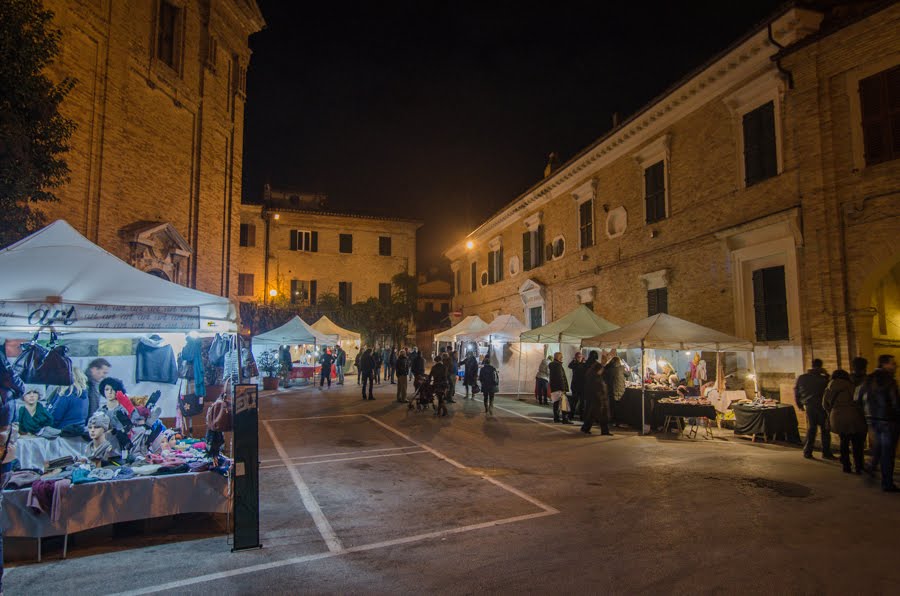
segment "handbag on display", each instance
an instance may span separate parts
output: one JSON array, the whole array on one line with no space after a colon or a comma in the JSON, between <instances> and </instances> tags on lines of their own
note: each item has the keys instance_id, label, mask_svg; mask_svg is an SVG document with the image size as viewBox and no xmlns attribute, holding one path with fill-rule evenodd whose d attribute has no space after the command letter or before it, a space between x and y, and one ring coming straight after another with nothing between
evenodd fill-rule
<instances>
[{"instance_id":1,"label":"handbag on display","mask_svg":"<svg viewBox=\"0 0 900 596\"><path fill-rule=\"evenodd\" d=\"M74 383L71 360L68 356L68 347L63 345L56 345L57 335L52 331L49 349L36 343L40 332L37 332L30 343L22 346L22 353L15 362L14 367L24 382L30 384L68 386Z\"/></svg>"},{"instance_id":2,"label":"handbag on display","mask_svg":"<svg viewBox=\"0 0 900 596\"><path fill-rule=\"evenodd\" d=\"M36 384L34 378L38 369L46 356L49 350L36 342L39 334L35 334L31 342L26 344L21 344L21 352L14 362L13 367L15 371L24 383L31 384Z\"/></svg>"},{"instance_id":3,"label":"handbag on display","mask_svg":"<svg viewBox=\"0 0 900 596\"><path fill-rule=\"evenodd\" d=\"M208 359L211 366L219 367L223 367L225 362L225 358L230 349L230 342L228 337L223 334L216 334L208 351Z\"/></svg>"},{"instance_id":4,"label":"handbag on display","mask_svg":"<svg viewBox=\"0 0 900 596\"><path fill-rule=\"evenodd\" d=\"M222 396L215 400L206 411L206 424L208 430L219 432L228 432L232 431L232 414L228 391L228 382L226 381L225 391L223 392Z\"/></svg>"},{"instance_id":5,"label":"handbag on display","mask_svg":"<svg viewBox=\"0 0 900 596\"><path fill-rule=\"evenodd\" d=\"M190 418L203 412L203 398L197 395L194 390L194 384L191 380L183 384L183 391L179 391L178 403L178 407L183 417Z\"/></svg>"}]
</instances>

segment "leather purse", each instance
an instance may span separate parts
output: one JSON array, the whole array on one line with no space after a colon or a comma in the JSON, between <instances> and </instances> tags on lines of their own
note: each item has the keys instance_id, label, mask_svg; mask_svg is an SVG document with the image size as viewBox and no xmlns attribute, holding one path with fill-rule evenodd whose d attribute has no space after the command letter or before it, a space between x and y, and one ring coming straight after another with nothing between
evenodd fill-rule
<instances>
[{"instance_id":1,"label":"leather purse","mask_svg":"<svg viewBox=\"0 0 900 596\"><path fill-rule=\"evenodd\" d=\"M203 399L194 392L194 382L188 382L184 384L184 391L179 393L178 402L179 410L184 418L191 418L203 412Z\"/></svg>"},{"instance_id":2,"label":"leather purse","mask_svg":"<svg viewBox=\"0 0 900 596\"><path fill-rule=\"evenodd\" d=\"M68 356L68 347L63 345L56 345L57 337L55 333L51 332L50 348L37 344L38 331L30 343L22 346L22 352L14 364L14 368L24 383L43 385L69 386L74 383L71 360Z\"/></svg>"}]
</instances>

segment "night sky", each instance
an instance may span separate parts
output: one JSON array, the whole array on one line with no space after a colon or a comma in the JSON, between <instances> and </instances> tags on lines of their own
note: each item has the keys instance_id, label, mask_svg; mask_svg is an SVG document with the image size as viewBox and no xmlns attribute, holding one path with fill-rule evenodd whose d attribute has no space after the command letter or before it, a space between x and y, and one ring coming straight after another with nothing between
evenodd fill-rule
<instances>
[{"instance_id":1,"label":"night sky","mask_svg":"<svg viewBox=\"0 0 900 596\"><path fill-rule=\"evenodd\" d=\"M658 5L650 2L414 2L297 2L257 0L268 26L250 39L252 58L248 76L248 101L246 106L243 199L259 199L264 183L328 194L330 208L423 219L426 225L419 232L420 267L441 263L440 254L478 223L541 179L548 153L555 150L562 163L610 129L614 111L624 119L677 80L740 37L781 4L772 0L675 2Z\"/></svg>"}]
</instances>

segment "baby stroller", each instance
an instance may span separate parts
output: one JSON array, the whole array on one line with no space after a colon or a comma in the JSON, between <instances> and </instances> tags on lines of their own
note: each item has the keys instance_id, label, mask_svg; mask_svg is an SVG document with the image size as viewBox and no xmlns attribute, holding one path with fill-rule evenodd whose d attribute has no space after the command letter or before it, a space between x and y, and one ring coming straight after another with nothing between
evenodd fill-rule
<instances>
[{"instance_id":1,"label":"baby stroller","mask_svg":"<svg viewBox=\"0 0 900 596\"><path fill-rule=\"evenodd\" d=\"M415 392L408 405L408 411L415 409L416 413L426 410L429 406L433 408L436 397L433 384L429 376L425 375L416 375L414 382Z\"/></svg>"}]
</instances>

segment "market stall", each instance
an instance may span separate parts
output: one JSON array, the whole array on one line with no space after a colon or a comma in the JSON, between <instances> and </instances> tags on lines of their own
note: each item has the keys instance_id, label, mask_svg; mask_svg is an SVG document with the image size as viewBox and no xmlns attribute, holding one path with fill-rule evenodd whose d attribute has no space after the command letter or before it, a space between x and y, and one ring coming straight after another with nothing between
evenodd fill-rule
<instances>
[{"instance_id":1,"label":"market stall","mask_svg":"<svg viewBox=\"0 0 900 596\"><path fill-rule=\"evenodd\" d=\"M286 323L281 326L267 332L252 337L252 351L258 362L262 357L263 352L272 351L283 355L284 361L289 357L291 362L289 379L314 379L320 375L319 355L320 351L338 343L339 339L338 334L325 334L318 331L304 321L299 316L295 316ZM333 369L330 375L334 376Z\"/></svg>"},{"instance_id":2,"label":"market stall","mask_svg":"<svg viewBox=\"0 0 900 596\"><path fill-rule=\"evenodd\" d=\"M559 351L563 353L563 362L568 363L574 356L575 352L582 350L582 340L619 328L618 326L601 317L584 305L580 305L562 317L544 326L523 332L520 337L521 342L527 344L541 344L545 346L544 357ZM565 367L566 374L571 375L569 368ZM525 371L526 375L535 371Z\"/></svg>"},{"instance_id":3,"label":"market stall","mask_svg":"<svg viewBox=\"0 0 900 596\"><path fill-rule=\"evenodd\" d=\"M346 354L346 361L345 372L350 372L350 364L352 364L361 347L361 334L341 327L329 319L327 316L323 315L315 322L310 326L315 330L327 336L334 336L338 339L338 344Z\"/></svg>"},{"instance_id":4,"label":"market stall","mask_svg":"<svg viewBox=\"0 0 900 596\"><path fill-rule=\"evenodd\" d=\"M745 378L752 383L752 392L756 394L755 371L753 364L753 343L664 313L660 313L623 327L584 340L583 346L610 350L633 351L630 355L632 362L629 386L620 402L614 405L614 415L645 432L659 423L659 413L654 417L657 402L667 398L672 405L679 405L678 412L683 416L688 406L695 406L697 417L707 417L711 403L703 391L715 389L725 392L725 378L721 355L726 352L742 352L750 354L750 369ZM706 361L699 356L703 352L714 353L716 357L716 378L714 383L706 383ZM681 383L682 377L691 378L692 383ZM635 421L632 415L640 411L640 415ZM688 364L679 364L679 359L684 359ZM634 351L640 357L634 360Z\"/></svg>"},{"instance_id":5,"label":"market stall","mask_svg":"<svg viewBox=\"0 0 900 596\"><path fill-rule=\"evenodd\" d=\"M438 353L441 347L448 347L456 350L460 353L461 359L464 353L458 345L460 336L476 333L489 325L477 315L470 315L451 328L434 335L434 353ZM441 345L446 343L446 346Z\"/></svg>"},{"instance_id":6,"label":"market stall","mask_svg":"<svg viewBox=\"0 0 900 596\"><path fill-rule=\"evenodd\" d=\"M162 422L168 416L187 418L203 412L203 400L217 395L210 380L221 383L225 374L240 378L240 357L237 345L237 310L230 300L181 286L136 269L87 240L62 219L1 251L0 332L11 367L8 371L24 383L8 397L7 406L12 415L11 438L6 463L32 471L3 472L9 481L0 521L7 536L39 537L64 534L122 521L175 514L185 510L229 513L231 509L229 470L231 461L219 453L224 440L223 432L210 430L205 441L183 436ZM212 486L194 495L189 504L175 497L168 508L157 496L180 493L185 486ZM64 400L80 409L64 427L55 418ZM21 506L24 498L29 506L27 513ZM141 475L144 483L129 481ZM52 393L55 402L42 399Z\"/></svg>"},{"instance_id":7,"label":"market stall","mask_svg":"<svg viewBox=\"0 0 900 596\"><path fill-rule=\"evenodd\" d=\"M458 335L457 340L464 346L460 353L462 355L470 351L477 351L480 363L484 356L489 356L492 364L498 371L500 379L499 393L516 394L531 391L529 384L526 380L530 370L531 379L543 356L543 347L535 344L522 344L519 338L527 328L514 315L499 315L489 324L476 332Z\"/></svg>"}]
</instances>

